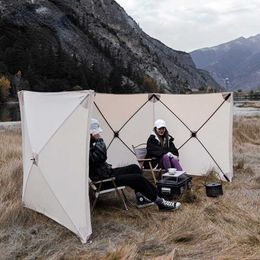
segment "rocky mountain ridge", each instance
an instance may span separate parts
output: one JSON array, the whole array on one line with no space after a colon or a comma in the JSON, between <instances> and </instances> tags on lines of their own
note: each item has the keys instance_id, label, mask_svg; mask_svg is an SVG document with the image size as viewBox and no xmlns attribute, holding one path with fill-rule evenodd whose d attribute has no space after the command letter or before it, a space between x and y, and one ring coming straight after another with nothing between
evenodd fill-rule
<instances>
[{"instance_id":1,"label":"rocky mountain ridge","mask_svg":"<svg viewBox=\"0 0 260 260\"><path fill-rule=\"evenodd\" d=\"M134 92L165 92L182 93L188 88L197 88L204 89L208 87L219 88L217 84L206 71L197 69L188 53L172 50L159 41L150 37L142 31L134 20L113 0L77 0L73 1L65 0L6 0L0 2L0 29L3 33L0 39L0 73L19 74L20 80L17 88L24 88L43 91L54 91L69 89L71 85L79 85L85 89L91 88L99 92L129 93Z\"/></svg>"},{"instance_id":2,"label":"rocky mountain ridge","mask_svg":"<svg viewBox=\"0 0 260 260\"><path fill-rule=\"evenodd\" d=\"M190 53L197 67L209 71L213 78L221 85L229 90L252 90L260 88L260 34L247 38L241 37L232 41L213 47L196 50Z\"/></svg>"}]
</instances>

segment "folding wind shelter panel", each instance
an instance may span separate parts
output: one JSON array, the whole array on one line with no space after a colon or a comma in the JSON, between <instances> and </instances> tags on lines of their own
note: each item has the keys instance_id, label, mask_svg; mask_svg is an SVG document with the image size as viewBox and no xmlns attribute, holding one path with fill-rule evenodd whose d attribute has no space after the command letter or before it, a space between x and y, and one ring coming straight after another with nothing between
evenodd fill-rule
<instances>
[{"instance_id":1,"label":"folding wind shelter panel","mask_svg":"<svg viewBox=\"0 0 260 260\"><path fill-rule=\"evenodd\" d=\"M90 217L90 209L88 193L88 169L89 147L89 127L92 110L94 91L65 92L55 93L44 93L23 91L19 93L19 99L22 123L23 155L23 189L22 198L24 206L39 212L51 218L66 227L79 236L82 242L85 243L92 232Z\"/></svg>"},{"instance_id":2,"label":"folding wind shelter panel","mask_svg":"<svg viewBox=\"0 0 260 260\"><path fill-rule=\"evenodd\" d=\"M154 121L160 118L165 120L170 134L174 136L175 140L174 142L180 153L180 160L183 167L189 174L196 175L204 175L210 170L216 170L223 180L231 181L233 174L232 147L233 103L233 98L232 93L215 93L213 94L177 95L169 94L138 94L128 95L96 94L94 103L93 116L99 120L104 131L103 136L108 148L108 161L115 166L120 166L137 162L131 147L146 142L153 128Z\"/></svg>"}]
</instances>

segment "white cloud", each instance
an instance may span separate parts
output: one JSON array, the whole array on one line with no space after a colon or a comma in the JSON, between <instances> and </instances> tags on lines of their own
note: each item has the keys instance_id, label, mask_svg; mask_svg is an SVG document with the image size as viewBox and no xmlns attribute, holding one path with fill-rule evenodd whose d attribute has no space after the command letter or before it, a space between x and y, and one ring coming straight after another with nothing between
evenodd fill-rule
<instances>
[{"instance_id":1,"label":"white cloud","mask_svg":"<svg viewBox=\"0 0 260 260\"><path fill-rule=\"evenodd\" d=\"M167 45L175 49L186 51L190 51L195 49L217 45L234 39L242 36L247 37L260 33L259 25L260 19L260 0L202 0L148 0L116 0L126 11L131 16L132 16L144 31L151 36L158 39Z\"/></svg>"}]
</instances>

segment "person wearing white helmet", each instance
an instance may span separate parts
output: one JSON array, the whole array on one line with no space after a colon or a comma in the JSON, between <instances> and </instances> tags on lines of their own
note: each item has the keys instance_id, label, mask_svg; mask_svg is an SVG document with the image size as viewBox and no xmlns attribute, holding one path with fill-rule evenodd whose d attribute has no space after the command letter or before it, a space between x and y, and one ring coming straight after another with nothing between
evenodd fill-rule
<instances>
[{"instance_id":1,"label":"person wearing white helmet","mask_svg":"<svg viewBox=\"0 0 260 260\"><path fill-rule=\"evenodd\" d=\"M137 207L144 207L152 204L156 204L160 210L172 211L180 208L181 204L182 203L178 202L168 201L158 196L158 191L156 187L143 176L140 167L135 164L132 164L124 167L112 168L112 166L106 162L107 158L107 151L106 146L101 136L101 132L103 132L97 119L91 119L90 130L90 142L89 165L89 175L92 180L99 180L111 177L115 177L115 181L118 186L128 186L134 190L136 194L137 202Z\"/></svg>"},{"instance_id":2,"label":"person wearing white helmet","mask_svg":"<svg viewBox=\"0 0 260 260\"><path fill-rule=\"evenodd\" d=\"M166 126L166 122L162 119L159 119L155 121L153 130L147 141L147 158L153 158L152 163L153 167L154 167L158 164L160 168L168 169L171 168L176 168L177 171L182 171L182 168L179 161L179 153L177 149L174 144L174 138L169 134Z\"/></svg>"}]
</instances>

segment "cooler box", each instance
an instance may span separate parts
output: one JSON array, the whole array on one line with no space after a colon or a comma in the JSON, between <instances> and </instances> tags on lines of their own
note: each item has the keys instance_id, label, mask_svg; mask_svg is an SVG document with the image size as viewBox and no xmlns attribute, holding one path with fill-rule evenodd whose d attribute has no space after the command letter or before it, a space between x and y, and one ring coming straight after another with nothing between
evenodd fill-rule
<instances>
[{"instance_id":1,"label":"cooler box","mask_svg":"<svg viewBox=\"0 0 260 260\"><path fill-rule=\"evenodd\" d=\"M172 199L181 195L182 195L185 190L190 190L192 186L192 177L188 175L187 175L185 171L178 171L174 174L166 173L162 175L162 179L157 182L157 187L159 195L160 196L166 199Z\"/></svg>"}]
</instances>

